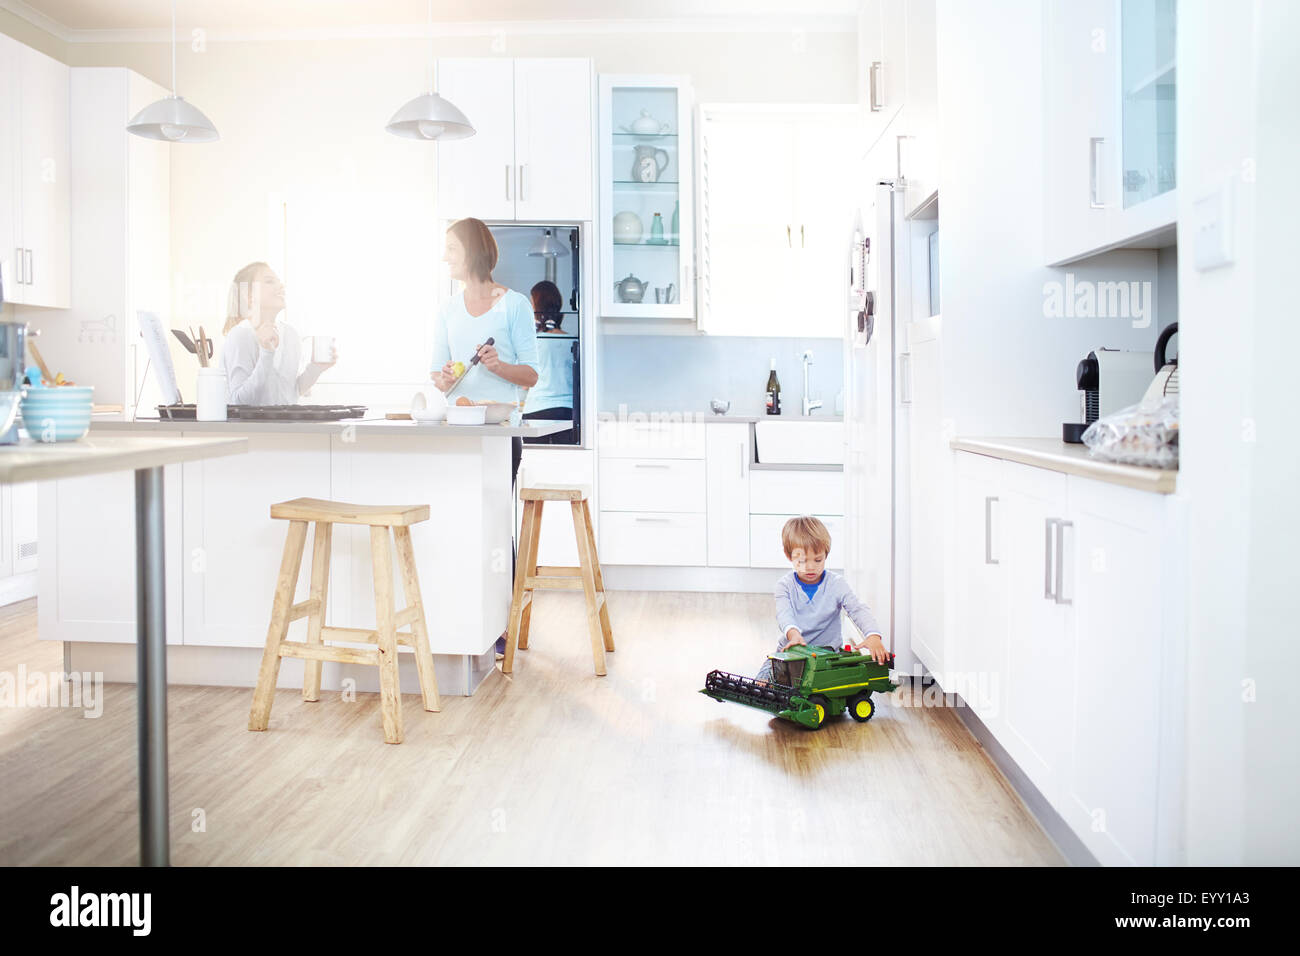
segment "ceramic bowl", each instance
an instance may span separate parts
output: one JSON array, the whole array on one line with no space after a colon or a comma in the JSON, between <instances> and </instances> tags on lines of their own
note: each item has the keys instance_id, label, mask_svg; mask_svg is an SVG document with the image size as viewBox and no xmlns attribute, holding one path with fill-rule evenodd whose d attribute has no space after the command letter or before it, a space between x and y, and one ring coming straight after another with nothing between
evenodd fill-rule
<instances>
[{"instance_id":1,"label":"ceramic bowl","mask_svg":"<svg viewBox=\"0 0 1300 956\"><path fill-rule=\"evenodd\" d=\"M29 388L22 402L23 426L33 440L41 442L73 441L82 438L88 430L91 420L93 397L93 387L51 387Z\"/></svg>"},{"instance_id":2,"label":"ceramic bowl","mask_svg":"<svg viewBox=\"0 0 1300 956\"><path fill-rule=\"evenodd\" d=\"M644 231L642 220L634 211L623 211L616 214L613 218L613 232L612 241L617 244L636 244L641 241Z\"/></svg>"},{"instance_id":3,"label":"ceramic bowl","mask_svg":"<svg viewBox=\"0 0 1300 956\"><path fill-rule=\"evenodd\" d=\"M446 420L448 424L459 425L481 425L486 423L487 405L472 405L468 406L448 405L446 409Z\"/></svg>"},{"instance_id":4,"label":"ceramic bowl","mask_svg":"<svg viewBox=\"0 0 1300 956\"><path fill-rule=\"evenodd\" d=\"M516 406L512 403L502 402L492 402L482 405L486 410L486 423L490 424L503 422L507 420Z\"/></svg>"}]
</instances>

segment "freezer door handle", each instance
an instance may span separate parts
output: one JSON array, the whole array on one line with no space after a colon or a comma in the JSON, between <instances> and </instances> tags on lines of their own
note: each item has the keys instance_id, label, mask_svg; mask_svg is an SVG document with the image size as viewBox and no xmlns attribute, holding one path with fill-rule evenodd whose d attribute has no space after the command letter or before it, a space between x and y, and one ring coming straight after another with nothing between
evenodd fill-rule
<instances>
[{"instance_id":1,"label":"freezer door handle","mask_svg":"<svg viewBox=\"0 0 1300 956\"><path fill-rule=\"evenodd\" d=\"M909 352L904 352L899 354L899 376L900 380L899 393L900 404L910 405L912 401L912 393L911 356Z\"/></svg>"},{"instance_id":2,"label":"freezer door handle","mask_svg":"<svg viewBox=\"0 0 1300 956\"><path fill-rule=\"evenodd\" d=\"M992 555L991 542L992 505L999 500L997 496L985 496L985 561L986 565L995 565L999 564L998 560L994 559Z\"/></svg>"},{"instance_id":3,"label":"freezer door handle","mask_svg":"<svg viewBox=\"0 0 1300 956\"><path fill-rule=\"evenodd\" d=\"M1105 209L1105 204L1101 197L1101 168L1100 149L1105 143L1105 137L1094 137L1089 139L1089 155L1090 183L1089 188L1090 208L1097 209Z\"/></svg>"}]
</instances>

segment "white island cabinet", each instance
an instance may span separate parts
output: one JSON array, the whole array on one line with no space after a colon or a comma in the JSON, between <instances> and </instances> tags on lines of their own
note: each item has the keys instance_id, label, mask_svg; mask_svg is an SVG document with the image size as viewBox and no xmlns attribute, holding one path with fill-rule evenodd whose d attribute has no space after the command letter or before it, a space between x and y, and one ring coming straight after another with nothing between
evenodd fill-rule
<instances>
[{"instance_id":1,"label":"white island cabinet","mask_svg":"<svg viewBox=\"0 0 1300 956\"><path fill-rule=\"evenodd\" d=\"M248 438L249 454L236 459L211 459L169 467L166 475L169 672L174 683L253 686L264 641L288 523L269 518L271 504L301 496L368 504L429 504L432 517L410 529L441 692L469 694L493 667L492 644L505 628L511 592L511 437L548 435L564 423L538 422L523 427L418 425L409 422L231 423L96 422L88 440L102 434L236 435ZM76 667L103 671L109 680L134 680L134 625L131 494L115 475L45 483L40 492L40 535L49 544L39 569L40 638L72 642ZM371 628L375 625L370 545L364 528L338 525L333 532L327 624ZM362 692L378 689L373 668L326 663L322 685L329 689L352 677ZM286 659L280 673L281 687L301 683L302 664ZM419 693L413 661L403 652L402 691ZM309 576L304 568L299 581L299 600L306 595ZM290 625L290 640L305 629L305 620Z\"/></svg>"}]
</instances>

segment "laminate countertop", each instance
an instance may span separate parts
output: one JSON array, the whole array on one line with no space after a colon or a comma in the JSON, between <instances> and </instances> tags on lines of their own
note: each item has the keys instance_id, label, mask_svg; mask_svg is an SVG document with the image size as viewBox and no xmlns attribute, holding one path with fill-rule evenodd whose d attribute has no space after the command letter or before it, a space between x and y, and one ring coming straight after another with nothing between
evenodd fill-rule
<instances>
[{"instance_id":1,"label":"laminate countertop","mask_svg":"<svg viewBox=\"0 0 1300 956\"><path fill-rule=\"evenodd\" d=\"M949 445L955 450L969 452L1060 472L1113 483L1141 490L1164 494L1173 493L1176 489L1177 470L1171 470L1114 463L1093 457L1085 445L1068 443L1052 438L993 437L989 438L955 438Z\"/></svg>"},{"instance_id":2,"label":"laminate countertop","mask_svg":"<svg viewBox=\"0 0 1300 956\"><path fill-rule=\"evenodd\" d=\"M624 410L620 412L604 411L598 413L598 421L616 421L629 415L634 415L651 417L658 416L667 421L698 422L706 424L710 422L731 423L784 422L820 422L843 423L843 415L817 414L806 416L795 414L784 414L776 416L770 416L766 414L753 415L727 414L719 415L709 410L673 411Z\"/></svg>"},{"instance_id":3,"label":"laminate countertop","mask_svg":"<svg viewBox=\"0 0 1300 956\"><path fill-rule=\"evenodd\" d=\"M139 418L133 421L95 417L92 421L91 435L108 433L189 434L202 433L244 435L279 433L322 434L339 434L351 429L368 434L407 435L414 437L540 437L572 427L569 421L530 421L517 427L505 423L478 425L450 425L446 423L419 423L409 420L390 420L382 418L345 419L336 421L177 421Z\"/></svg>"}]
</instances>

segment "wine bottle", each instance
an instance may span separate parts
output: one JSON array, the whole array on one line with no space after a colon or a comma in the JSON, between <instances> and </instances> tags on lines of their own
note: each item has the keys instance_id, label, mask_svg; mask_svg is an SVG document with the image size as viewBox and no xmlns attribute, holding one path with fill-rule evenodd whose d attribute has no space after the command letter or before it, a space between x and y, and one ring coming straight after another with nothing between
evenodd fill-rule
<instances>
[{"instance_id":1,"label":"wine bottle","mask_svg":"<svg viewBox=\"0 0 1300 956\"><path fill-rule=\"evenodd\" d=\"M780 385L775 369L775 359L772 357L766 388L766 414L771 415L780 415Z\"/></svg>"}]
</instances>

